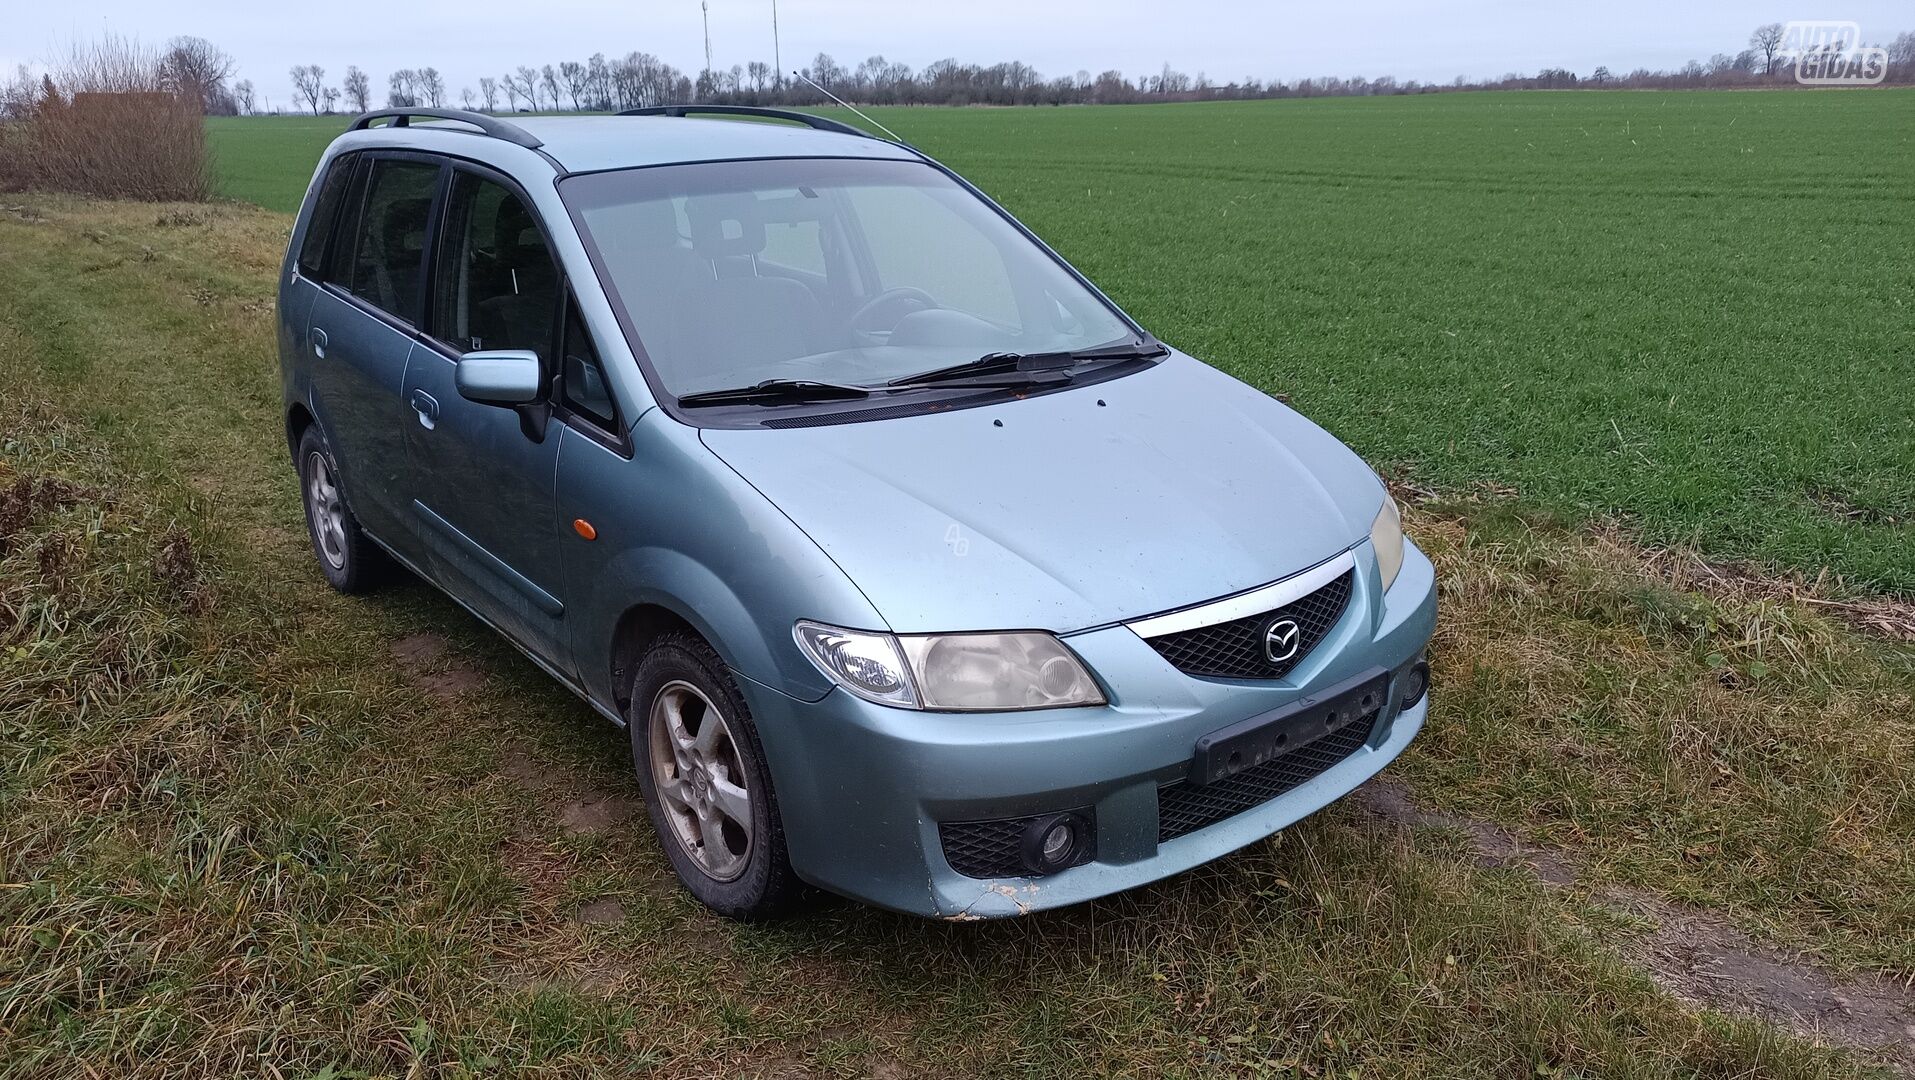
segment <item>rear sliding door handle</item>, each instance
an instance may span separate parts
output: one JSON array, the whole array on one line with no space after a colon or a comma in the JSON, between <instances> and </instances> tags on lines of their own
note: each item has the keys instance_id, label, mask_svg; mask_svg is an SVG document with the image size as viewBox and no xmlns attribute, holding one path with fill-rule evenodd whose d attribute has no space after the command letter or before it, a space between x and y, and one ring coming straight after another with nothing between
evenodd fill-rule
<instances>
[{"instance_id":1,"label":"rear sliding door handle","mask_svg":"<svg viewBox=\"0 0 1915 1080\"><path fill-rule=\"evenodd\" d=\"M316 357L324 358L328 339L326 334L320 327L312 327L310 331L310 340L312 352Z\"/></svg>"},{"instance_id":2,"label":"rear sliding door handle","mask_svg":"<svg viewBox=\"0 0 1915 1080\"><path fill-rule=\"evenodd\" d=\"M421 425L429 430L435 427L439 409L436 399L421 389L414 389L410 396L410 402Z\"/></svg>"}]
</instances>

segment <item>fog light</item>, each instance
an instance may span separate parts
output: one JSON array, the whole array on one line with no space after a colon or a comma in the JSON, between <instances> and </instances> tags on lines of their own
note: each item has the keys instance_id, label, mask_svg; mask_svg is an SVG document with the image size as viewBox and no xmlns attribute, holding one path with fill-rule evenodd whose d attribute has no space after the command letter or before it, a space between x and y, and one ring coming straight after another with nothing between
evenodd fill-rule
<instances>
[{"instance_id":1,"label":"fog light","mask_svg":"<svg viewBox=\"0 0 1915 1080\"><path fill-rule=\"evenodd\" d=\"M1021 855L1026 868L1035 874L1046 876L1090 860L1092 835L1088 821L1078 814L1068 812L1041 816L1032 820L1026 827L1021 838Z\"/></svg>"},{"instance_id":2,"label":"fog light","mask_svg":"<svg viewBox=\"0 0 1915 1080\"><path fill-rule=\"evenodd\" d=\"M1401 708L1406 709L1411 708L1423 699L1427 691L1429 680L1429 668L1427 662L1419 660L1405 674L1402 679Z\"/></svg>"}]
</instances>

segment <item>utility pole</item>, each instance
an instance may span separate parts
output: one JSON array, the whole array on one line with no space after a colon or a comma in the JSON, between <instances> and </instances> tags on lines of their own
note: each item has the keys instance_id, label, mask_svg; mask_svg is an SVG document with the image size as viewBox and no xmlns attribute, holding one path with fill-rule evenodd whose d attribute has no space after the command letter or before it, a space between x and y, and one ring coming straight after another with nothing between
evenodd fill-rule
<instances>
[{"instance_id":1,"label":"utility pole","mask_svg":"<svg viewBox=\"0 0 1915 1080\"><path fill-rule=\"evenodd\" d=\"M705 59L705 70L708 72L712 71L712 53L709 26L709 8L707 0L701 0L701 12L703 13L704 27Z\"/></svg>"},{"instance_id":2,"label":"utility pole","mask_svg":"<svg viewBox=\"0 0 1915 1080\"><path fill-rule=\"evenodd\" d=\"M783 72L779 40L777 12L777 0L772 0L772 24L774 35L774 85L777 89L782 87Z\"/></svg>"}]
</instances>

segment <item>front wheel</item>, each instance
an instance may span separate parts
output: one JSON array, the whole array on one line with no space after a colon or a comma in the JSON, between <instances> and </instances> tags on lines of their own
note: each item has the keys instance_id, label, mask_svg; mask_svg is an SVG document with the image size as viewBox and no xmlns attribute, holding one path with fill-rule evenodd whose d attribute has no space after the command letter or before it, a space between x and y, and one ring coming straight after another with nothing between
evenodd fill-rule
<instances>
[{"instance_id":1,"label":"front wheel","mask_svg":"<svg viewBox=\"0 0 1915 1080\"><path fill-rule=\"evenodd\" d=\"M746 920L772 917L788 909L801 890L790 865L770 776L750 713L716 653L702 640L688 633L661 635L639 666L627 718L640 785L661 844L683 886L697 899L722 916Z\"/></svg>"}]
</instances>

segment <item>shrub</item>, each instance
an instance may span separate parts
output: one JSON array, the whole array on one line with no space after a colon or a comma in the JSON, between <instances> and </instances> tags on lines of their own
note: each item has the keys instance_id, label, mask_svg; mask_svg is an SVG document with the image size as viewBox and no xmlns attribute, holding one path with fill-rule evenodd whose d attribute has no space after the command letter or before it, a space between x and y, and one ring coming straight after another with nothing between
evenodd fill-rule
<instances>
[{"instance_id":1,"label":"shrub","mask_svg":"<svg viewBox=\"0 0 1915 1080\"><path fill-rule=\"evenodd\" d=\"M42 80L41 93L23 118L0 126L0 185L49 189L97 196L160 201L202 201L211 194L211 172L200 101L169 86L159 58L131 40L110 35L96 42L74 46L61 66Z\"/></svg>"}]
</instances>

